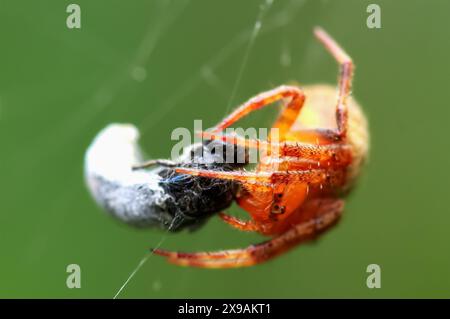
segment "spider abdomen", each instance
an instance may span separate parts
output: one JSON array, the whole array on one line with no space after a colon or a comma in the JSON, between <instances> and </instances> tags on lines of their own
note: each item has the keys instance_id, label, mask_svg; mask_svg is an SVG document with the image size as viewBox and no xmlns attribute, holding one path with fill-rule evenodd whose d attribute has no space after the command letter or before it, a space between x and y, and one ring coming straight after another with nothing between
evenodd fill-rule
<instances>
[{"instance_id":1,"label":"spider abdomen","mask_svg":"<svg viewBox=\"0 0 450 319\"><path fill-rule=\"evenodd\" d=\"M311 85L303 87L306 96L306 100L296 124L295 129L299 130L304 129L314 129L321 128L325 129L336 130L336 119L334 107L336 103L336 87L326 84L319 84L317 85ZM366 117L357 101L351 96L347 97L348 117L348 124L346 137L343 142L350 146L352 158L350 163L346 168L347 182L349 187L356 179L359 175L362 167L367 160L369 152L369 136L368 123Z\"/></svg>"}]
</instances>

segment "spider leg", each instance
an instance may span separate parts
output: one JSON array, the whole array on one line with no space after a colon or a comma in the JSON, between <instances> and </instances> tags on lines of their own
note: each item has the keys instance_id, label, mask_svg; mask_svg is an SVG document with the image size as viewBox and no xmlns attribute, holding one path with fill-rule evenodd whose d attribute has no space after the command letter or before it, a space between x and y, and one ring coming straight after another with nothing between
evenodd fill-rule
<instances>
[{"instance_id":1,"label":"spider leg","mask_svg":"<svg viewBox=\"0 0 450 319\"><path fill-rule=\"evenodd\" d=\"M258 229L255 223L251 220L245 221L230 215L223 213L219 213L219 217L226 223L235 228L242 231L246 231L253 232L258 231Z\"/></svg>"},{"instance_id":2,"label":"spider leg","mask_svg":"<svg viewBox=\"0 0 450 319\"><path fill-rule=\"evenodd\" d=\"M149 160L145 162L135 165L131 166L133 170L137 170L147 168L153 166L158 165L166 167L174 167L178 165L179 164L175 162L170 160L164 159L157 159L153 160Z\"/></svg>"},{"instance_id":3,"label":"spider leg","mask_svg":"<svg viewBox=\"0 0 450 319\"><path fill-rule=\"evenodd\" d=\"M206 169L187 168L183 167L179 167L174 169L178 173L211 178L230 180L233 180L248 183L255 183L260 184L269 183L271 179L271 173L262 172L258 173L254 172L248 172L240 170L230 171L218 171Z\"/></svg>"},{"instance_id":4,"label":"spider leg","mask_svg":"<svg viewBox=\"0 0 450 319\"><path fill-rule=\"evenodd\" d=\"M338 90L338 97L336 109L337 133L340 138L345 138L347 131L348 113L346 100L351 91L352 78L353 74L353 64L352 60L349 56L339 45L336 41L321 28L315 28L314 32L316 37L325 47L327 49L340 65L341 70L340 70Z\"/></svg>"},{"instance_id":5,"label":"spider leg","mask_svg":"<svg viewBox=\"0 0 450 319\"><path fill-rule=\"evenodd\" d=\"M231 180L237 181L248 184L258 184L267 186L271 186L275 184L299 182L304 182L310 184L319 183L326 179L330 170L322 169L310 169L286 171L260 172L249 172L240 170L232 171L214 171L214 170L178 167L174 169L178 173L211 178Z\"/></svg>"},{"instance_id":6,"label":"spider leg","mask_svg":"<svg viewBox=\"0 0 450 319\"><path fill-rule=\"evenodd\" d=\"M304 93L299 88L292 86L280 86L276 88L259 94L240 106L212 129L213 132L218 132L223 130L250 113L274 102L287 98L291 98L290 102L282 112L283 116L286 120L286 128L284 125L279 127L280 131L280 135L285 133L283 130L288 130L298 116L305 99Z\"/></svg>"},{"instance_id":7,"label":"spider leg","mask_svg":"<svg viewBox=\"0 0 450 319\"><path fill-rule=\"evenodd\" d=\"M301 243L314 238L321 233L338 222L343 210L343 201L338 199L318 199L312 201L305 205L304 209L309 209L308 213L312 213L311 218L294 226L283 233L269 240L256 245L252 245L246 248L213 252L183 253L173 252L157 249L153 250L154 253L168 258L169 262L179 265L206 268L233 268L256 265L273 258L285 252Z\"/></svg>"},{"instance_id":8,"label":"spider leg","mask_svg":"<svg viewBox=\"0 0 450 319\"><path fill-rule=\"evenodd\" d=\"M348 160L351 155L351 148L347 145L333 144L319 145L307 143L290 141L279 142L281 143L263 141L258 139L247 139L235 135L223 134L217 134L209 132L198 132L204 138L214 140L221 140L225 142L248 148L255 148L259 150L278 150L278 156L290 156L319 161L327 161L339 159L340 160Z\"/></svg>"}]
</instances>

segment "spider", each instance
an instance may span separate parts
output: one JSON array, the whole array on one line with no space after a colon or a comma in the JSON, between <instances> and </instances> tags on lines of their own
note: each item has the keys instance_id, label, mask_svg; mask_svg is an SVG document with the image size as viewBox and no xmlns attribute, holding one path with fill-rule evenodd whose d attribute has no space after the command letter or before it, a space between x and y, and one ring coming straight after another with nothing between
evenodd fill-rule
<instances>
[{"instance_id":1,"label":"spider","mask_svg":"<svg viewBox=\"0 0 450 319\"><path fill-rule=\"evenodd\" d=\"M314 33L316 37L336 60L340 66L340 74L338 79L337 102L335 88L329 85L311 85L302 89L296 86L281 86L255 96L239 107L209 132L201 132L201 136L260 150L276 147L276 156L271 152L261 159L254 171L235 170L225 171L181 167L174 169L179 173L211 178L236 181L240 183L241 188L236 197L237 204L250 214L251 220L242 220L220 212L220 217L231 226L243 231L256 232L273 238L247 248L212 252L185 253L154 249L154 253L165 257L174 264L208 268L225 268L251 266L264 262L285 252L302 242L313 239L337 223L341 216L344 205L343 197L349 192L368 154L369 136L366 119L359 105L350 97L353 68L352 60L342 48L321 28L315 28ZM287 102L272 127L278 129L279 141L274 141L270 135L266 141L223 134L223 130L250 113L280 100ZM330 107L334 103L336 112L330 112ZM306 96L308 100L304 106Z\"/></svg>"}]
</instances>

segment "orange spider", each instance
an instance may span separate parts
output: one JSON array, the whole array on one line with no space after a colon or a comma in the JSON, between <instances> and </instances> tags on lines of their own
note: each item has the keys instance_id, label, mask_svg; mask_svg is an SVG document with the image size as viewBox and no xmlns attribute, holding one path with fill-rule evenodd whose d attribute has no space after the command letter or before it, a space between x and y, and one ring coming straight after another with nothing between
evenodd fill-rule
<instances>
[{"instance_id":1,"label":"orange spider","mask_svg":"<svg viewBox=\"0 0 450 319\"><path fill-rule=\"evenodd\" d=\"M177 167L176 171L184 174L237 181L241 184L241 189L237 195L237 203L250 214L252 220L244 221L222 213L221 218L227 223L240 230L257 232L274 237L267 241L241 249L211 252L184 253L153 249L154 253L167 257L170 262L180 265L210 268L224 268L250 266L263 262L276 256L305 241L316 237L336 223L342 214L344 203L342 198L351 188L368 153L369 137L366 119L359 106L350 96L353 66L352 60L338 44L322 29L316 27L314 34L341 66L336 103L336 89L329 85L316 85L307 87L303 90L294 86L282 86L255 96L237 109L209 132L201 132L203 136L210 139L218 139L239 145L260 149L268 149L275 146L277 150L276 155L269 151L263 159L262 157L254 172L240 171L219 171ZM232 135L220 134L223 130L250 113L274 102L285 99L289 100L272 127L278 128L279 142L274 142L270 135L268 141L246 139ZM332 104L336 104L335 113L329 111ZM308 102L304 106L305 97L308 97Z\"/></svg>"}]
</instances>

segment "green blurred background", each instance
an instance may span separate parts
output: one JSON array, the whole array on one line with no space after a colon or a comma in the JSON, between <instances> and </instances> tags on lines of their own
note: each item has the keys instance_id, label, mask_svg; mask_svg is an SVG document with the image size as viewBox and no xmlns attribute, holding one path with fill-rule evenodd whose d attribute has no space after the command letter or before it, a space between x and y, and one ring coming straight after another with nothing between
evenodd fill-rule
<instances>
[{"instance_id":1,"label":"green blurred background","mask_svg":"<svg viewBox=\"0 0 450 319\"><path fill-rule=\"evenodd\" d=\"M138 231L113 220L96 206L85 188L83 177L83 158L85 150L97 132L110 122L129 122L137 125L142 133L142 145L153 158L169 156L172 145L170 134L174 127L192 127L194 119L203 119L205 126L213 125L235 106L257 93L280 84L298 81L303 84L322 82L336 83L337 65L312 37L312 26L320 25L330 32L352 56L356 65L354 96L360 101L370 120L372 142L370 161L358 186L348 201L342 222L317 242L302 246L275 260L253 268L222 270L179 268L156 256L151 257L124 289L120 297L154 298L217 297L375 297L450 297L449 210L444 200L449 194L449 148L448 133L450 82L449 1L364 1L356 0L328 1L275 0L271 7L263 6L264 0L229 1L195 0L73 1L81 6L82 29L70 31L66 26L68 0L36 1L0 0L0 139L1 143L0 170L0 297L93 297L112 298L149 248L155 246L165 234L156 230ZM198 232L167 235L162 248L195 251L242 247L263 240L259 235L239 233L214 218ZM382 289L367 289L366 284L366 266L372 263L380 264L382 271ZM66 266L73 263L81 265L82 289L67 289L66 284ZM366 7L373 2L381 6L382 29L368 29ZM273 118L273 110L257 112L243 124L267 127ZM263 27L255 38L250 36L258 18ZM236 206L230 213L246 216Z\"/></svg>"}]
</instances>

